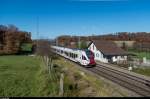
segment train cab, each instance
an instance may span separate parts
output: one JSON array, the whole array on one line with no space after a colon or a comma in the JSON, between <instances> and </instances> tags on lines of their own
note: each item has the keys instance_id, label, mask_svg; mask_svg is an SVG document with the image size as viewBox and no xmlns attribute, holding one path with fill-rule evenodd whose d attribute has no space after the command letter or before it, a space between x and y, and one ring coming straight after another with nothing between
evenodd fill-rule
<instances>
[{"instance_id":1,"label":"train cab","mask_svg":"<svg viewBox=\"0 0 150 99\"><path fill-rule=\"evenodd\" d=\"M92 67L96 65L96 63L94 59L94 53L92 51L88 50L83 50L79 52L79 57L77 61L82 65L85 67Z\"/></svg>"},{"instance_id":2,"label":"train cab","mask_svg":"<svg viewBox=\"0 0 150 99\"><path fill-rule=\"evenodd\" d=\"M93 52L89 50L85 50L86 56L87 56L89 60L89 64L87 65L91 66L95 66L96 64L94 57L94 53Z\"/></svg>"}]
</instances>

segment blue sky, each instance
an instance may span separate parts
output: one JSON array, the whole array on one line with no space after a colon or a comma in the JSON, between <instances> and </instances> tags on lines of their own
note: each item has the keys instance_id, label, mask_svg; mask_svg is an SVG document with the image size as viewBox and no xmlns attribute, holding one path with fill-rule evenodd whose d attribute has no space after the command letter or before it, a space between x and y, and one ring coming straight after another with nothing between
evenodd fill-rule
<instances>
[{"instance_id":1,"label":"blue sky","mask_svg":"<svg viewBox=\"0 0 150 99\"><path fill-rule=\"evenodd\" d=\"M132 32L139 32L143 31L146 32L150 32L150 1L148 0L0 0L0 24L6 25L11 24L13 24L17 26L20 30L24 30L32 33L32 39L37 38L37 16L39 19L39 37L44 38L54 38L60 35L81 35L79 36L88 35L98 35L117 32L125 32L123 31Z\"/></svg>"}]
</instances>

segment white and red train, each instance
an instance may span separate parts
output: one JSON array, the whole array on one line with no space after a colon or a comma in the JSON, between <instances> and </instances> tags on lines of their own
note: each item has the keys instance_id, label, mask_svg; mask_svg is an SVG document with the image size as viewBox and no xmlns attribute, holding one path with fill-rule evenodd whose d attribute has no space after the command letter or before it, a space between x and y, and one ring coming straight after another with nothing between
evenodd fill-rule
<instances>
[{"instance_id":1,"label":"white and red train","mask_svg":"<svg viewBox=\"0 0 150 99\"><path fill-rule=\"evenodd\" d=\"M94 53L91 51L87 49L86 50L74 49L67 48L58 46L51 46L53 50L53 52L54 52L64 57L73 61L82 65L86 67L91 66L95 66L96 64L95 60L94 59Z\"/></svg>"}]
</instances>

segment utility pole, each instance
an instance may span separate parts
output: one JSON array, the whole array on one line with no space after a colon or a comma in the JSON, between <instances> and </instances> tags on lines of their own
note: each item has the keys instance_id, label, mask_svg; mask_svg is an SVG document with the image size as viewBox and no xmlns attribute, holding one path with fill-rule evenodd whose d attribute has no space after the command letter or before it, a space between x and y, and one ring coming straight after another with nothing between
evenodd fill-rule
<instances>
[{"instance_id":1,"label":"utility pole","mask_svg":"<svg viewBox=\"0 0 150 99\"><path fill-rule=\"evenodd\" d=\"M37 16L36 24L37 32L37 40L39 36L39 17Z\"/></svg>"},{"instance_id":2,"label":"utility pole","mask_svg":"<svg viewBox=\"0 0 150 99\"><path fill-rule=\"evenodd\" d=\"M39 17L37 16L36 20L36 24L37 36L37 41L36 44L37 42L37 47L40 47L38 45L39 33Z\"/></svg>"},{"instance_id":3,"label":"utility pole","mask_svg":"<svg viewBox=\"0 0 150 99\"><path fill-rule=\"evenodd\" d=\"M79 50L80 48L80 35L78 38Z\"/></svg>"},{"instance_id":4,"label":"utility pole","mask_svg":"<svg viewBox=\"0 0 150 99\"><path fill-rule=\"evenodd\" d=\"M56 46L58 46L58 38L56 38Z\"/></svg>"}]
</instances>

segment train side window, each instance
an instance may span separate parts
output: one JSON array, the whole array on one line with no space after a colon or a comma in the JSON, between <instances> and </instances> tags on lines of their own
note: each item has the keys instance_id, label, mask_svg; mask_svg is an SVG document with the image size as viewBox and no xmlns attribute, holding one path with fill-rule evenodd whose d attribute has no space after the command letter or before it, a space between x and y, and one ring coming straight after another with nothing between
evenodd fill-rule
<instances>
[{"instance_id":1,"label":"train side window","mask_svg":"<svg viewBox=\"0 0 150 99\"><path fill-rule=\"evenodd\" d=\"M76 59L77 58L77 54L75 54Z\"/></svg>"},{"instance_id":2,"label":"train side window","mask_svg":"<svg viewBox=\"0 0 150 99\"><path fill-rule=\"evenodd\" d=\"M73 58L73 53L71 53L71 57Z\"/></svg>"},{"instance_id":3,"label":"train side window","mask_svg":"<svg viewBox=\"0 0 150 99\"><path fill-rule=\"evenodd\" d=\"M70 55L71 58L71 53L69 53Z\"/></svg>"},{"instance_id":4,"label":"train side window","mask_svg":"<svg viewBox=\"0 0 150 99\"><path fill-rule=\"evenodd\" d=\"M73 58L75 58L75 54L73 54Z\"/></svg>"}]
</instances>

